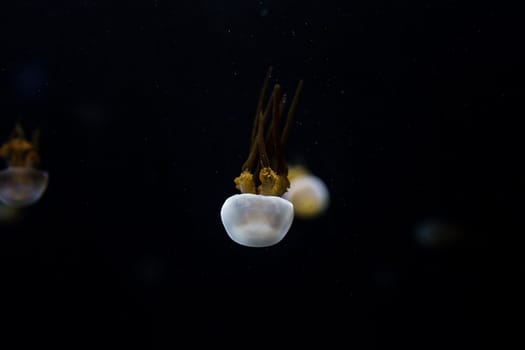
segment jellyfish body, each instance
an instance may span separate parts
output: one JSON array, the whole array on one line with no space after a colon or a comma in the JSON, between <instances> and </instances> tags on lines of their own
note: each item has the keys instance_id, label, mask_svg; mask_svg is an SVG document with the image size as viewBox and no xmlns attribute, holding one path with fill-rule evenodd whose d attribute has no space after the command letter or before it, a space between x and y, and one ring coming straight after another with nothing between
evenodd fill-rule
<instances>
[{"instance_id":1,"label":"jellyfish body","mask_svg":"<svg viewBox=\"0 0 525 350\"><path fill-rule=\"evenodd\" d=\"M246 193L231 196L225 202L221 210L221 218L226 231L231 239L237 243L250 247L267 247L278 243L284 238L292 224L294 215L293 205L288 201L278 196L268 196Z\"/></svg>"},{"instance_id":2,"label":"jellyfish body","mask_svg":"<svg viewBox=\"0 0 525 350\"><path fill-rule=\"evenodd\" d=\"M8 168L0 172L0 200L6 205L15 208L25 207L35 203L41 198L47 187L48 181L48 172L32 168L20 167L8 167Z\"/></svg>"},{"instance_id":3,"label":"jellyfish body","mask_svg":"<svg viewBox=\"0 0 525 350\"><path fill-rule=\"evenodd\" d=\"M270 68L264 81L257 107L252 133L250 151L247 159L242 168L241 174L234 180L236 187L241 193L230 197L226 200L221 209L221 220L229 237L238 244L250 247L268 247L276 244L284 238L292 225L294 214L293 204L282 197L290 185L287 175L289 170L284 157L284 150L289 134L300 91L302 87L302 81L300 81L287 114L285 124L281 131L281 118L285 108L286 100L286 94L281 95L280 85L275 84L266 106L263 106L267 87L271 72ZM269 116L271 120L268 125L267 120Z\"/></svg>"},{"instance_id":4,"label":"jellyfish body","mask_svg":"<svg viewBox=\"0 0 525 350\"><path fill-rule=\"evenodd\" d=\"M21 126L17 124L9 140L0 147L0 157L7 159L8 167L0 172L0 201L6 205L15 208L22 208L33 204L41 198L47 187L48 181L48 172L34 168L40 159L38 152L38 139L39 135L38 131L34 132L32 143L26 139Z\"/></svg>"},{"instance_id":5,"label":"jellyfish body","mask_svg":"<svg viewBox=\"0 0 525 350\"><path fill-rule=\"evenodd\" d=\"M317 217L323 213L328 206L330 197L328 189L325 183L318 177L313 175L304 168L299 166L295 167L291 167L289 173L290 187L283 197L293 203L295 213L298 217L308 219Z\"/></svg>"},{"instance_id":6,"label":"jellyfish body","mask_svg":"<svg viewBox=\"0 0 525 350\"><path fill-rule=\"evenodd\" d=\"M445 247L451 245L462 237L462 232L458 226L441 219L431 218L421 222L416 227L414 231L415 239L421 246L435 248Z\"/></svg>"}]
</instances>

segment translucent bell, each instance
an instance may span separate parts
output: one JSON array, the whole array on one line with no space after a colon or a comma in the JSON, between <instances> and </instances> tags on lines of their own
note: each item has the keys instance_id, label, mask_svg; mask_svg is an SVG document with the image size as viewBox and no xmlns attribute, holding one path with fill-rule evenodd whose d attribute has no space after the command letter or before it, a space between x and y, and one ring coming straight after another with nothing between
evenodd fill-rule
<instances>
[{"instance_id":1,"label":"translucent bell","mask_svg":"<svg viewBox=\"0 0 525 350\"><path fill-rule=\"evenodd\" d=\"M277 196L271 196L251 194L238 194L228 198L223 205L221 211L221 218L226 231L231 239L239 244L250 247L266 247L271 246L281 241L287 233L292 223L294 215L293 205L289 201Z\"/></svg>"},{"instance_id":2,"label":"translucent bell","mask_svg":"<svg viewBox=\"0 0 525 350\"><path fill-rule=\"evenodd\" d=\"M0 200L7 206L18 208L27 206L33 204L39 200L43 194L48 184L48 172L28 167L10 167L0 172Z\"/></svg>"},{"instance_id":3,"label":"translucent bell","mask_svg":"<svg viewBox=\"0 0 525 350\"><path fill-rule=\"evenodd\" d=\"M293 203L296 216L303 218L312 218L317 216L324 212L328 206L329 202L329 192L327 187L321 179L312 175L303 175L290 180L290 187L283 197Z\"/></svg>"}]
</instances>

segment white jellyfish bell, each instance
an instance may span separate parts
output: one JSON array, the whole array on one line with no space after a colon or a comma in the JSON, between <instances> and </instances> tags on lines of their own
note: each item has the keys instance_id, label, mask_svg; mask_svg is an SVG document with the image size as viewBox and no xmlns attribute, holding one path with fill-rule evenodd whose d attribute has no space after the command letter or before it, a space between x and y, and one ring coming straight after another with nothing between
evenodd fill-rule
<instances>
[{"instance_id":1,"label":"white jellyfish bell","mask_svg":"<svg viewBox=\"0 0 525 350\"><path fill-rule=\"evenodd\" d=\"M227 199L221 209L221 218L227 233L232 240L242 245L253 247L267 247L275 244L279 242L284 238L291 226L293 221L294 215L293 205L289 202L277 196L267 196L248 193L231 196Z\"/></svg>"},{"instance_id":2,"label":"white jellyfish bell","mask_svg":"<svg viewBox=\"0 0 525 350\"><path fill-rule=\"evenodd\" d=\"M280 86L276 84L265 108L263 106L266 91L271 73L271 67L268 72L260 94L252 133L251 146L248 158L244 164L240 175L234 181L241 194L233 195L226 200L221 209L221 216L222 222L229 237L238 244L249 247L268 247L279 243L287 234L292 224L294 216L293 204L281 197L286 191L290 184L287 177L288 169L284 156L284 146L286 145L298 99L302 86L302 81L300 81L287 114L285 125L280 133L281 118L286 102L286 95L281 95ZM267 118L271 111L271 117L270 126L266 125Z\"/></svg>"},{"instance_id":3,"label":"white jellyfish bell","mask_svg":"<svg viewBox=\"0 0 525 350\"><path fill-rule=\"evenodd\" d=\"M46 171L40 170L33 167L39 162L38 148L37 150L39 131L34 132L32 143L26 140L22 129L18 123L9 141L4 144L0 147L0 157L7 159L8 167L0 172L0 201L6 205L15 208L22 208L34 204L41 198L47 187L49 175Z\"/></svg>"}]
</instances>

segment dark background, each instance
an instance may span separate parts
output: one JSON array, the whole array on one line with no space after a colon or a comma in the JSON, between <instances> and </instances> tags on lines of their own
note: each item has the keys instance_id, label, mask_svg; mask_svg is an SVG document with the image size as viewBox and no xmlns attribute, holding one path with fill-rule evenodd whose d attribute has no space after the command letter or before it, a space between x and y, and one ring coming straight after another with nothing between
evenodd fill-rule
<instances>
[{"instance_id":1,"label":"dark background","mask_svg":"<svg viewBox=\"0 0 525 350\"><path fill-rule=\"evenodd\" d=\"M487 278L505 233L515 230L513 218L523 207L510 205L518 196L513 185L519 174L520 129L511 125L523 114L524 77L520 12L484 4L453 1L203 1L84 1L21 1L0 7L0 140L4 143L18 119L28 132L41 128L41 167L50 173L49 187L39 203L22 211L18 221L0 223L0 254L2 339L20 344L91 345L173 347L189 340L196 344L207 341L246 346L262 342L277 345L285 339L297 345L318 341L359 349L392 348L480 349L492 299ZM253 249L234 244L225 233L219 215L221 204L236 191L233 183L247 154L253 115L264 74L272 64L275 79L291 92L301 78L305 83L287 153L290 162L302 162L325 181L331 192L330 210L314 221L296 220L286 238L273 248ZM431 218L460 234L440 245L423 245L417 238L418 227Z\"/></svg>"}]
</instances>

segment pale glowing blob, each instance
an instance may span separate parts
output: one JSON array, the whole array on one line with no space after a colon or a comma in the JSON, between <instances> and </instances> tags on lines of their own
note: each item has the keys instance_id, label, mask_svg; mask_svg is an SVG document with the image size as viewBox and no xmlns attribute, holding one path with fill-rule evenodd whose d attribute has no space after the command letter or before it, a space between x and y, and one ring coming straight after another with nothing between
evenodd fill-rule
<instances>
[{"instance_id":1,"label":"pale glowing blob","mask_svg":"<svg viewBox=\"0 0 525 350\"><path fill-rule=\"evenodd\" d=\"M35 203L41 198L47 187L48 181L48 172L32 168L22 167L10 167L0 172L0 200L6 205L15 208L25 207Z\"/></svg>"},{"instance_id":2,"label":"pale glowing blob","mask_svg":"<svg viewBox=\"0 0 525 350\"><path fill-rule=\"evenodd\" d=\"M239 244L250 247L268 247L278 243L285 237L292 224L294 216L294 209L292 203L278 196L269 196L246 193L231 196L224 203L221 210L221 219L227 233L232 240Z\"/></svg>"},{"instance_id":3,"label":"pale glowing blob","mask_svg":"<svg viewBox=\"0 0 525 350\"><path fill-rule=\"evenodd\" d=\"M445 247L451 245L462 237L463 234L459 227L456 226L443 220L435 219L428 219L418 224L415 230L415 239L420 245L428 247Z\"/></svg>"},{"instance_id":4,"label":"pale glowing blob","mask_svg":"<svg viewBox=\"0 0 525 350\"><path fill-rule=\"evenodd\" d=\"M329 191L325 183L318 177L311 174L302 166L295 166L289 168L290 189L282 196L293 204L296 216L303 218L313 218L318 216L326 210L329 204Z\"/></svg>"}]
</instances>

